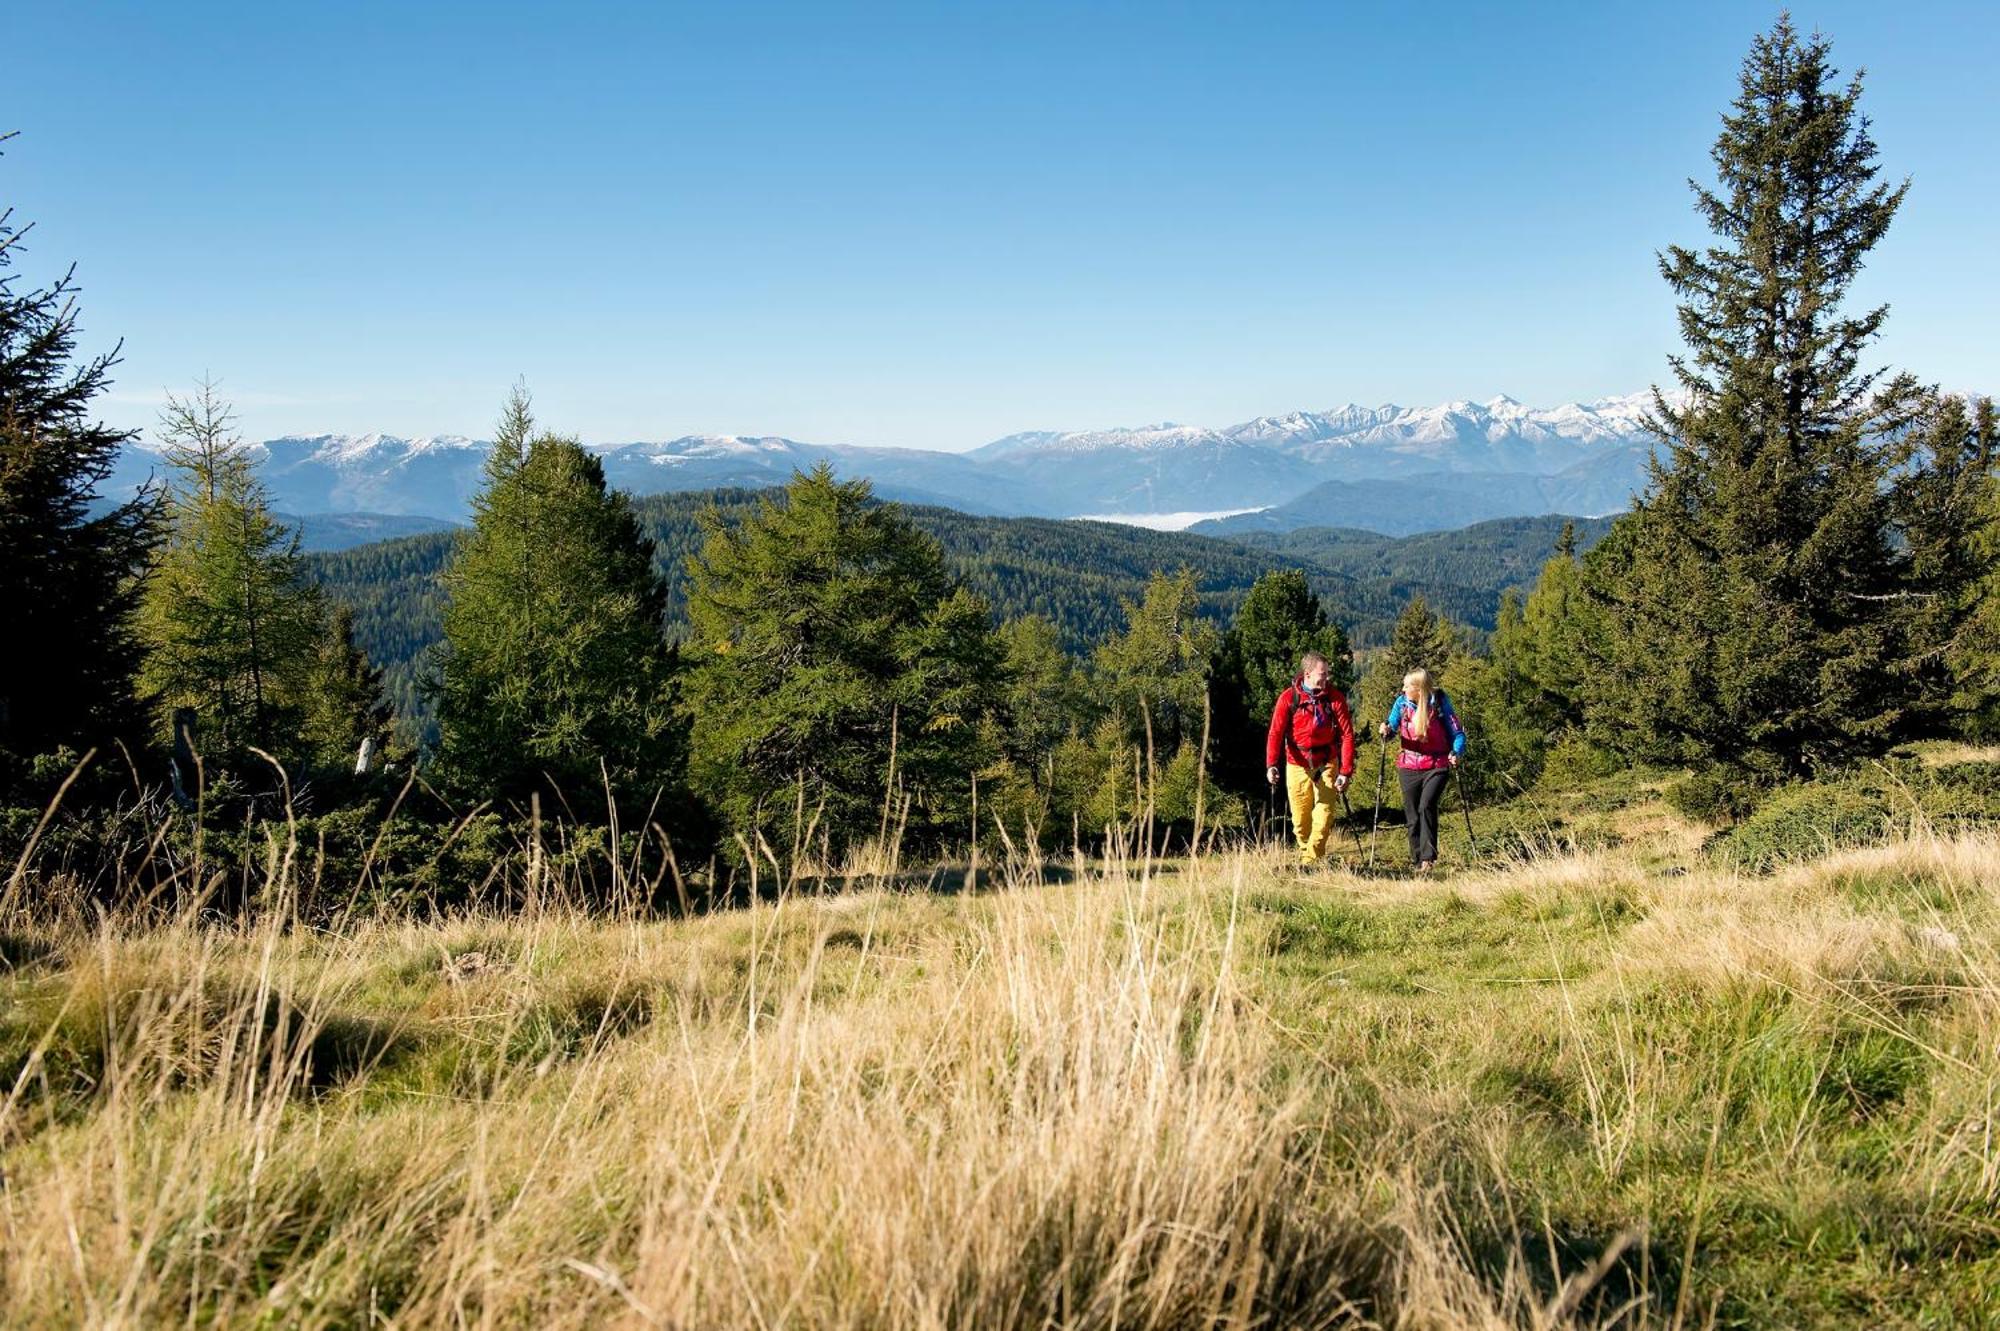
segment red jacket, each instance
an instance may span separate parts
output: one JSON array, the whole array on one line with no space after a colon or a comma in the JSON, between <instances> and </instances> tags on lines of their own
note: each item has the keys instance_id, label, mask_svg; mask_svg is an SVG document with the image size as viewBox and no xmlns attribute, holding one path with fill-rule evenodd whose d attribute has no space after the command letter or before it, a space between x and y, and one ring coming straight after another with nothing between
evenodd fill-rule
<instances>
[{"instance_id":1,"label":"red jacket","mask_svg":"<svg viewBox=\"0 0 2000 1331\"><path fill-rule=\"evenodd\" d=\"M1339 745L1338 772L1350 776L1355 768L1355 733L1345 697L1340 690L1329 687L1316 696L1305 689L1301 679L1296 679L1277 697L1267 738L1266 767L1289 761L1312 771L1332 763L1336 738Z\"/></svg>"}]
</instances>

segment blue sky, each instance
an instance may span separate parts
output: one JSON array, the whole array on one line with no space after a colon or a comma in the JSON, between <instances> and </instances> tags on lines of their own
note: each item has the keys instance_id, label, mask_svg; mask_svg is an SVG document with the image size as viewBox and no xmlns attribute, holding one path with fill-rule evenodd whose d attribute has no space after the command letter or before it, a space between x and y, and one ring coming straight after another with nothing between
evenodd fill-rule
<instances>
[{"instance_id":1,"label":"blue sky","mask_svg":"<svg viewBox=\"0 0 2000 1331\"><path fill-rule=\"evenodd\" d=\"M1661 377L1675 332L1655 250L1702 239L1684 181L1700 175L1744 50L1777 8L1745 4L866 5L95 5L13 0L0 53L0 127L23 131L0 159L0 201L37 225L27 275L78 262L88 346L126 340L110 419L146 426L162 391L214 373L253 438L291 432L487 433L509 382L525 376L546 424L604 442L707 432L776 433L807 440L965 448L1014 430L1233 420L1299 408L1512 395L1535 406L1636 390ZM1858 293L1894 305L1880 359L1954 386L1993 386L2000 265L1995 256L1998 5L1841 3L1799 3L1795 20L1828 33L1843 69L1864 65L1884 169L1916 184Z\"/></svg>"}]
</instances>

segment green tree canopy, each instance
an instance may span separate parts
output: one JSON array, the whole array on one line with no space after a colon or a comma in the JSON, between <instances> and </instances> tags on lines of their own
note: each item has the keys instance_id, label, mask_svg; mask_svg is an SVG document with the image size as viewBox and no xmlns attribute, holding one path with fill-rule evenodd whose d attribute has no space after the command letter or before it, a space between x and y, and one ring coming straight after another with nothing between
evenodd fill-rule
<instances>
[{"instance_id":1,"label":"green tree canopy","mask_svg":"<svg viewBox=\"0 0 2000 1331\"><path fill-rule=\"evenodd\" d=\"M1656 395L1657 427L1665 444L1648 487L1616 535L1586 561L1586 581L1606 620L1590 643L1607 677L1587 702L1594 728L1628 752L1671 760L1721 763L1774 776L1841 760L1882 744L1898 729L1904 694L1892 678L1896 647L1891 620L1899 573L1888 520L1888 462L1870 397L1878 374L1860 363L1886 316L1886 306L1846 314L1843 298L1902 201L1905 187L1880 183L1858 78L1839 83L1823 38L1803 38L1782 18L1753 44L1714 150L1717 188L1695 187L1697 207L1714 236L1705 248L1670 247L1659 266L1676 295L1687 353L1672 360L1680 395Z\"/></svg>"},{"instance_id":2,"label":"green tree canopy","mask_svg":"<svg viewBox=\"0 0 2000 1331\"><path fill-rule=\"evenodd\" d=\"M653 550L624 495L607 489L601 462L571 438L536 432L525 390L516 390L509 403L486 468L486 486L474 502L474 518L445 575L444 641L426 685L435 704L439 730L438 762L448 783L481 797L522 803L535 793L561 799L578 818L603 808L606 779L628 818L650 810L671 828L697 823L684 795L684 729L674 698L676 658L664 635L665 588L653 565Z\"/></svg>"},{"instance_id":3,"label":"green tree canopy","mask_svg":"<svg viewBox=\"0 0 2000 1331\"><path fill-rule=\"evenodd\" d=\"M836 853L877 831L890 815L919 840L941 836L969 812L970 783L987 758L988 720L1003 697L1002 654L984 602L952 583L937 542L913 526L896 505L876 503L866 482L841 482L821 463L733 526L717 514L705 515L703 549L690 560L692 768L698 787L739 831L759 834L782 852L809 822Z\"/></svg>"},{"instance_id":4,"label":"green tree canopy","mask_svg":"<svg viewBox=\"0 0 2000 1331\"><path fill-rule=\"evenodd\" d=\"M1442 615L1434 613L1423 596L1415 596L1406 604L1397 621L1389 644L1374 656L1360 690L1361 706L1357 713L1357 725L1365 729L1380 724L1401 688L1403 679L1411 669L1427 668L1442 687L1445 672L1462 649L1452 623Z\"/></svg>"},{"instance_id":5,"label":"green tree canopy","mask_svg":"<svg viewBox=\"0 0 2000 1331\"><path fill-rule=\"evenodd\" d=\"M1555 552L1543 566L1525 601L1517 601L1511 613L1504 604L1493 640L1493 658L1508 682L1508 701L1521 709L1525 722L1545 734L1583 723L1582 703L1588 689L1590 641L1598 631L1592 617L1592 605L1585 594L1572 529L1567 526Z\"/></svg>"},{"instance_id":6,"label":"green tree canopy","mask_svg":"<svg viewBox=\"0 0 2000 1331\"><path fill-rule=\"evenodd\" d=\"M0 210L0 604L5 604L11 647L0 655L0 791L11 785L25 759L63 745L86 746L137 733L144 727L133 683L141 650L133 628L140 578L153 546L155 497L149 492L105 510L97 505L98 491L132 432L114 430L91 419L92 403L108 388L118 349L78 361L74 268L47 286L18 290L12 269L25 229L10 226L11 210Z\"/></svg>"},{"instance_id":7,"label":"green tree canopy","mask_svg":"<svg viewBox=\"0 0 2000 1331\"><path fill-rule=\"evenodd\" d=\"M1214 624L1201 617L1199 593L1193 572L1184 568L1172 576L1155 574L1140 603L1125 602L1127 628L1100 646L1094 658L1102 692L1131 743L1151 745L1156 755L1172 754L1185 742L1199 742L1209 721L1207 706L1208 677L1222 636Z\"/></svg>"},{"instance_id":8,"label":"green tree canopy","mask_svg":"<svg viewBox=\"0 0 2000 1331\"><path fill-rule=\"evenodd\" d=\"M1096 699L1078 662L1063 650L1060 630L1045 616L1029 615L1007 621L997 630L1003 657L1006 735L1003 747L1008 757L1028 767L1039 767L1065 739L1088 729L1095 719Z\"/></svg>"},{"instance_id":9,"label":"green tree canopy","mask_svg":"<svg viewBox=\"0 0 2000 1331\"><path fill-rule=\"evenodd\" d=\"M166 538L158 565L147 582L139 623L147 651L141 678L157 709L158 734L170 739L172 713L186 707L196 715L195 742L206 764L240 768L253 746L289 764L314 757L302 727L314 703L314 672L326 632L321 592L304 571L297 533L273 517L252 459L232 432L233 416L207 381L189 398L170 396L162 418L161 438L174 473L165 502Z\"/></svg>"},{"instance_id":10,"label":"green tree canopy","mask_svg":"<svg viewBox=\"0 0 2000 1331\"><path fill-rule=\"evenodd\" d=\"M2000 458L2000 433L1992 400L1943 396L1933 391L1911 394L1912 408L1897 429L1896 480L1891 492L1894 519L1907 566L1905 591L1896 599L1902 652L1900 678L1907 693L1908 731L1919 735L1958 732L1989 736L2000 719L2000 544L2000 488L1993 471Z\"/></svg>"},{"instance_id":11,"label":"green tree canopy","mask_svg":"<svg viewBox=\"0 0 2000 1331\"><path fill-rule=\"evenodd\" d=\"M1300 659L1311 650L1328 658L1333 686L1351 692L1354 672L1348 639L1343 626L1331 618L1302 571L1274 569L1257 579L1219 642L1213 680L1216 768L1228 785L1240 791L1262 791L1264 750L1270 715L1277 698L1297 673Z\"/></svg>"},{"instance_id":12,"label":"green tree canopy","mask_svg":"<svg viewBox=\"0 0 2000 1331\"><path fill-rule=\"evenodd\" d=\"M364 740L372 740L378 748L387 742L394 714L384 694L382 672L356 644L353 609L343 604L334 604L307 674L307 687L301 733L302 745L312 760L323 766L344 767L353 763Z\"/></svg>"}]
</instances>

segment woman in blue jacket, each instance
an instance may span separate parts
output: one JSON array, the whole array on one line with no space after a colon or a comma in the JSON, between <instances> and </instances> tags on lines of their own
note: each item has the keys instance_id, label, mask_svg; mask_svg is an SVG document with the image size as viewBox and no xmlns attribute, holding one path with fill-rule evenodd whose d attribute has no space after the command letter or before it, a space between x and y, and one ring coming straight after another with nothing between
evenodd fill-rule
<instances>
[{"instance_id":1,"label":"woman in blue jacket","mask_svg":"<svg viewBox=\"0 0 2000 1331\"><path fill-rule=\"evenodd\" d=\"M1445 785L1464 751L1466 735L1447 696L1434 683L1427 669L1409 671L1380 731L1383 740L1396 734L1400 745L1396 763L1403 798L1412 862L1419 871L1428 871L1436 864L1438 813Z\"/></svg>"}]
</instances>

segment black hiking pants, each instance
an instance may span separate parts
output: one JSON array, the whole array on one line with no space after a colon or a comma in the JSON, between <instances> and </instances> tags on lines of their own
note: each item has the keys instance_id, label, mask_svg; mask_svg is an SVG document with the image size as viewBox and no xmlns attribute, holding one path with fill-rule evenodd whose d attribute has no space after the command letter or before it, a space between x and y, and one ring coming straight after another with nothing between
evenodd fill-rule
<instances>
[{"instance_id":1,"label":"black hiking pants","mask_svg":"<svg viewBox=\"0 0 2000 1331\"><path fill-rule=\"evenodd\" d=\"M1414 770L1398 768L1398 775L1402 792L1412 863L1419 864L1436 860L1438 855L1438 823L1441 800L1450 775L1450 769Z\"/></svg>"}]
</instances>

